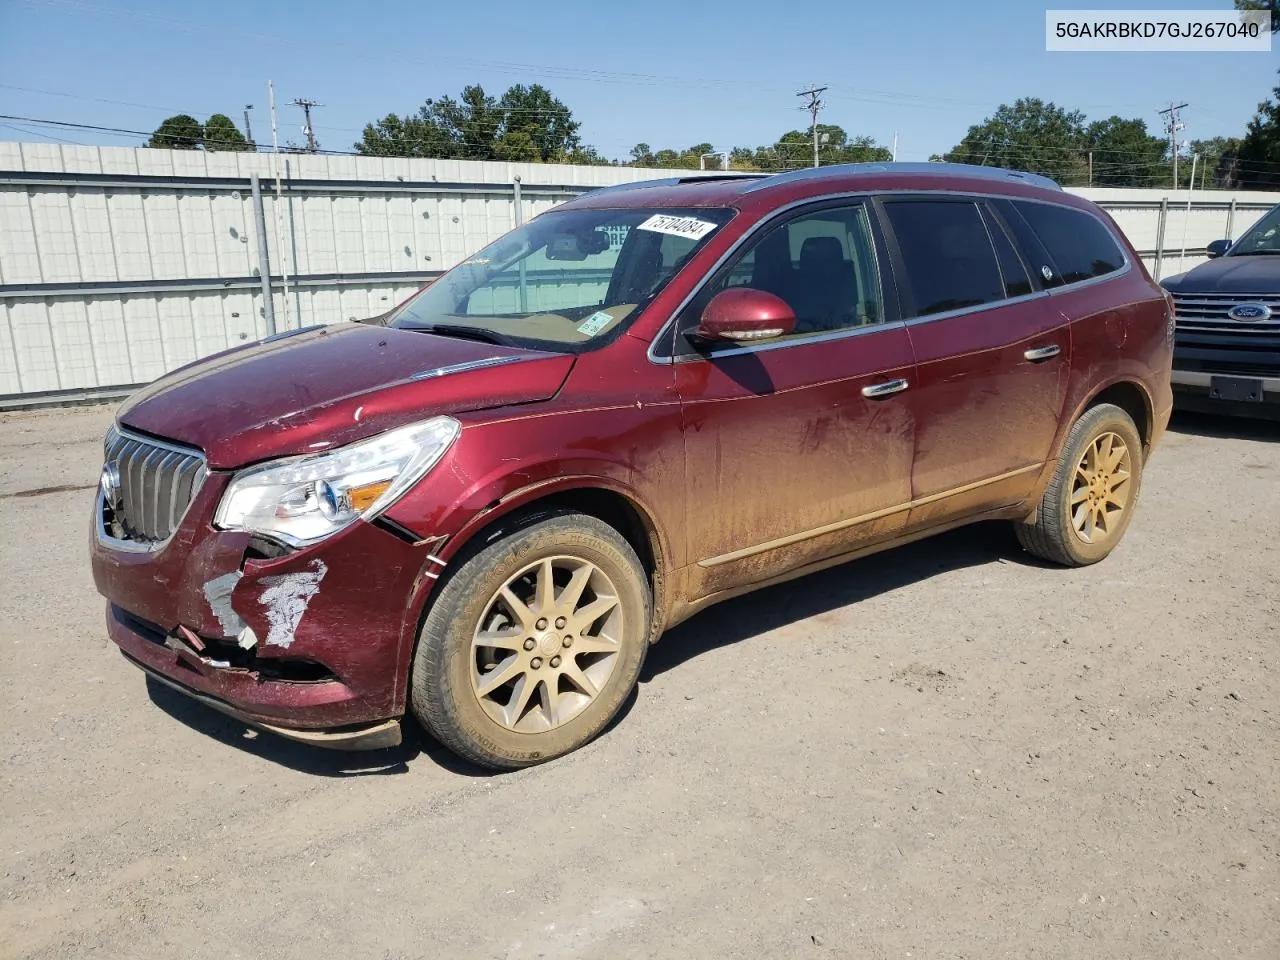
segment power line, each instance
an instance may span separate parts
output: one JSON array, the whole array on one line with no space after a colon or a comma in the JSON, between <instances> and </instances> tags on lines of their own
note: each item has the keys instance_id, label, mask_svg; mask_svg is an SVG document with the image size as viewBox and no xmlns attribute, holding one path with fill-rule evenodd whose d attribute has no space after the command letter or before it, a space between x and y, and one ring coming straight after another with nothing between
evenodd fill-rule
<instances>
[{"instance_id":1,"label":"power line","mask_svg":"<svg viewBox=\"0 0 1280 960\"><path fill-rule=\"evenodd\" d=\"M428 62L411 50L383 50L376 54L369 53L367 45L324 43L321 48L341 52L344 57L382 62L392 56L401 61L427 64L436 68L442 63L497 72L632 85L639 83L705 87L714 86L750 87L754 89L781 91L787 88L779 84L748 77L711 76L705 77L603 70L594 68L483 59L433 56ZM290 36L260 33L247 33L239 28L92 4L75 0L23 0L28 3L129 21L159 24L188 32L211 33L278 46L301 47L302 42ZM930 109L950 109L954 106L989 107L987 102L866 88L834 86L830 88L835 98ZM1137 103L1079 104L1082 109L1115 110L1140 110ZM314 42L307 40L307 50L317 49Z\"/></svg>"}]
</instances>

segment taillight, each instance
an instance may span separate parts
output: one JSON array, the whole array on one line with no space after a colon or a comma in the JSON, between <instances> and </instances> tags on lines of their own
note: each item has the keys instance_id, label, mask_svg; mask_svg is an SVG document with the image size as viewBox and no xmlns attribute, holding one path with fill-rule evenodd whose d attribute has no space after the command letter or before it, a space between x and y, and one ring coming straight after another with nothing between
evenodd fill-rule
<instances>
[{"instance_id":1,"label":"taillight","mask_svg":"<svg viewBox=\"0 0 1280 960\"><path fill-rule=\"evenodd\" d=\"M1176 324L1176 304L1171 294L1167 291L1163 291L1163 294L1166 306L1167 320L1167 340L1170 345L1174 343Z\"/></svg>"}]
</instances>

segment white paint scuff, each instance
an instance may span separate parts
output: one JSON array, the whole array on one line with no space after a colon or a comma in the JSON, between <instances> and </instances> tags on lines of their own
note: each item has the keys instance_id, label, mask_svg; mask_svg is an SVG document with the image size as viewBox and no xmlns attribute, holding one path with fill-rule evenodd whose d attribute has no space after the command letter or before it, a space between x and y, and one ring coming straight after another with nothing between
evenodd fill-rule
<instances>
[{"instance_id":1,"label":"white paint scuff","mask_svg":"<svg viewBox=\"0 0 1280 960\"><path fill-rule=\"evenodd\" d=\"M319 559L311 561L311 570L264 578L261 583L266 587L258 599L264 608L269 627L265 640L265 644L287 648L294 642L296 630L311 600L319 591L321 582L327 572L327 565Z\"/></svg>"},{"instance_id":2,"label":"white paint scuff","mask_svg":"<svg viewBox=\"0 0 1280 960\"><path fill-rule=\"evenodd\" d=\"M206 582L202 589L211 610L221 625L226 636L238 636L248 627L231 605L231 595L242 574L238 569Z\"/></svg>"}]
</instances>

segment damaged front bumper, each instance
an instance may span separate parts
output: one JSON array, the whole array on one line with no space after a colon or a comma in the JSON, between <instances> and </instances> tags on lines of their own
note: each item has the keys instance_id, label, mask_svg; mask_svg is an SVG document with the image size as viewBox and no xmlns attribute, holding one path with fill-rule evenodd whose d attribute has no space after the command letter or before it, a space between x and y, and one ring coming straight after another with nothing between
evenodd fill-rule
<instances>
[{"instance_id":1,"label":"damaged front bumper","mask_svg":"<svg viewBox=\"0 0 1280 960\"><path fill-rule=\"evenodd\" d=\"M105 533L100 505L94 517L90 548L95 584L107 601L107 633L129 660L160 681L248 724L309 743L355 750L389 746L399 743L409 661L416 631L416 607L435 575L429 541L408 542L412 539L360 521L314 546L269 557L248 534L215 530L208 522L228 477L214 473L200 487L180 527L168 541L151 550L128 549Z\"/></svg>"},{"instance_id":2,"label":"damaged front bumper","mask_svg":"<svg viewBox=\"0 0 1280 960\"><path fill-rule=\"evenodd\" d=\"M309 730L285 727L266 722L226 702L193 689L131 657L125 651L124 656L157 682L192 698L208 707L254 727L297 742L339 750L369 750L391 748L399 745L402 741L401 720L395 719L350 728L333 730Z\"/></svg>"}]
</instances>

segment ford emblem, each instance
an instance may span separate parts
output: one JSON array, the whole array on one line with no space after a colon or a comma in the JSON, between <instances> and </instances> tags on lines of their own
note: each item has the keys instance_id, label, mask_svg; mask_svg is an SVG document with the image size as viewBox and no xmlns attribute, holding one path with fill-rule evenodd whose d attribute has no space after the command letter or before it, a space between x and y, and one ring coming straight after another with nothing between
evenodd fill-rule
<instances>
[{"instance_id":1,"label":"ford emblem","mask_svg":"<svg viewBox=\"0 0 1280 960\"><path fill-rule=\"evenodd\" d=\"M1241 303L1230 308L1227 313L1230 319L1243 322L1256 322L1268 319L1272 316L1272 310L1268 305L1261 303Z\"/></svg>"}]
</instances>

